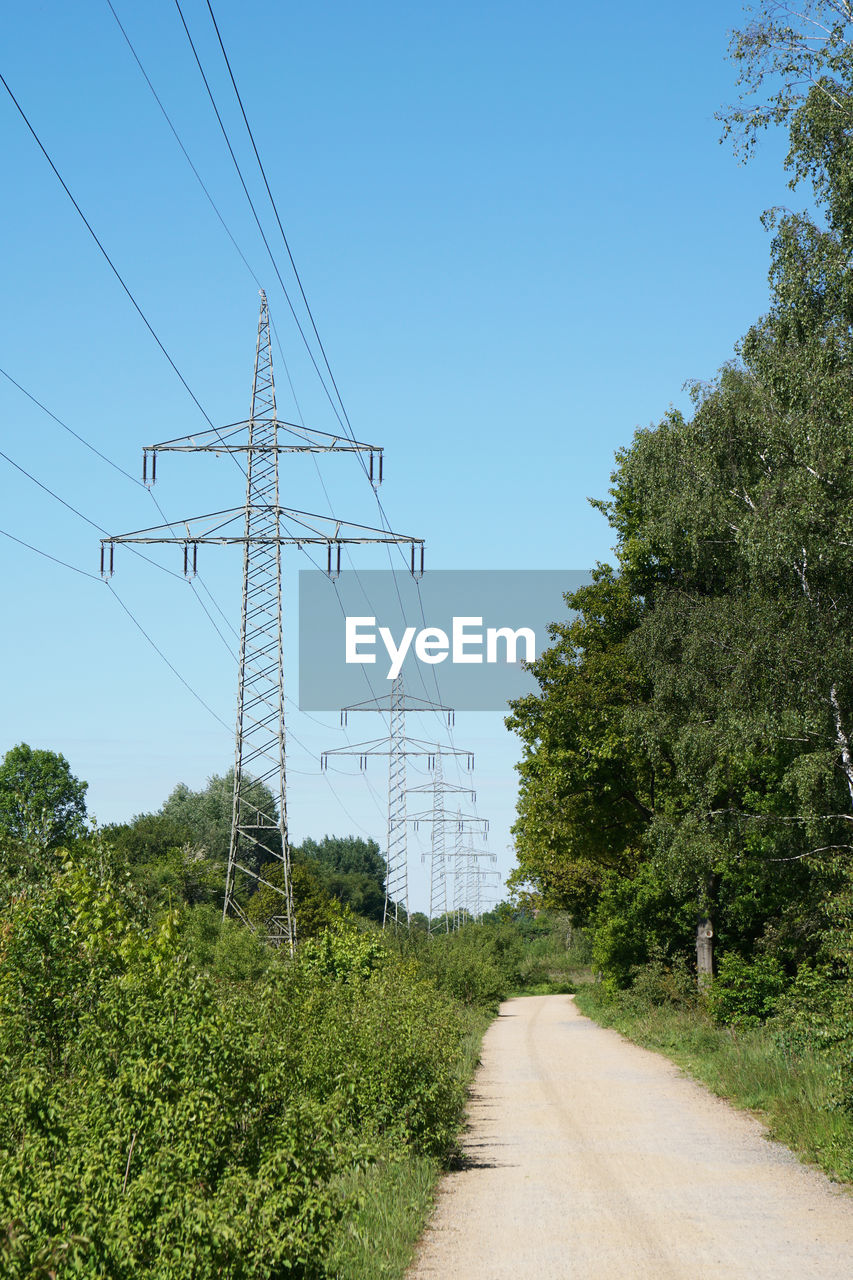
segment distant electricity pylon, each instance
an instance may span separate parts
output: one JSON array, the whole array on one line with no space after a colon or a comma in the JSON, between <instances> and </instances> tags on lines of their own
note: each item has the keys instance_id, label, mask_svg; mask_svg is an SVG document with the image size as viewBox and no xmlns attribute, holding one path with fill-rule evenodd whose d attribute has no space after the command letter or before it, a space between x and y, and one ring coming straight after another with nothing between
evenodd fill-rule
<instances>
[{"instance_id":1,"label":"distant electricity pylon","mask_svg":"<svg viewBox=\"0 0 853 1280\"><path fill-rule=\"evenodd\" d=\"M245 456L246 494L244 506L101 540L101 572L105 577L113 573L115 545L127 543L176 543L183 548L183 571L189 578L196 573L199 544L240 545L243 549L243 579L232 817L223 917L232 912L249 922L237 894L238 872L280 894L282 910L271 917L270 939L294 948L295 934L286 803L286 784L281 549L286 545L326 547L326 571L333 579L339 574L342 544L392 543L410 546L412 576L423 573L423 540L284 507L279 505L279 454L342 452L368 454L367 475L375 485L382 481L382 448L277 419L267 299L262 290L250 419L145 447L143 455L143 481L154 483L159 452L209 452ZM265 813L250 801L251 782L262 782L272 792L279 815ZM265 859L281 863L281 884L267 879L247 863Z\"/></svg>"},{"instance_id":2,"label":"distant electricity pylon","mask_svg":"<svg viewBox=\"0 0 853 1280\"><path fill-rule=\"evenodd\" d=\"M474 849L473 830L468 831L466 846L464 828L460 823L457 827L453 873L454 928L459 928L468 918L479 919L480 903L481 872L478 859L487 857L492 863L496 862L496 854L488 850Z\"/></svg>"},{"instance_id":3,"label":"distant electricity pylon","mask_svg":"<svg viewBox=\"0 0 853 1280\"><path fill-rule=\"evenodd\" d=\"M369 757L387 755L389 760L388 805L386 867L386 890L382 925L399 925L401 910L408 919L408 876L406 786L406 756L426 756L429 764L442 752L467 757L468 769L473 768L473 755L466 751L407 737L405 727L405 711L437 712L445 715L449 726L453 724L454 710L440 704L406 694L401 673L392 682L390 694L384 698L375 698L341 709L341 725L347 725L349 714L366 711L383 712L389 715L389 733L387 737L326 751L321 754L321 767L326 768L330 756L350 755L359 757L359 767L365 771Z\"/></svg>"},{"instance_id":4,"label":"distant electricity pylon","mask_svg":"<svg viewBox=\"0 0 853 1280\"><path fill-rule=\"evenodd\" d=\"M443 920L445 930L450 932L450 920L447 896L447 871L448 851L446 845L446 833L455 829L457 833L478 831L484 835L488 833L488 820L473 814L462 813L458 808L455 813L445 806L445 795L466 790L443 779L442 752L438 752L434 760L433 779L430 789L433 795L433 804L430 810L411 815L410 819L416 829L421 822L431 822L429 929L431 933L441 926L434 926L435 920ZM417 788L422 791L428 788Z\"/></svg>"}]
</instances>

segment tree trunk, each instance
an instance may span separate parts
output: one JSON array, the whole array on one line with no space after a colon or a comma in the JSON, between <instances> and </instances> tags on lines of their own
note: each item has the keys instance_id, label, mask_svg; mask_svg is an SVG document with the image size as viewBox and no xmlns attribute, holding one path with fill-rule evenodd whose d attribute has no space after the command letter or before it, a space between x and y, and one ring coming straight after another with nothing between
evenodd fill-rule
<instances>
[{"instance_id":1,"label":"tree trunk","mask_svg":"<svg viewBox=\"0 0 853 1280\"><path fill-rule=\"evenodd\" d=\"M696 938L697 974L698 985L700 989L707 988L713 980L713 945L714 934L713 923L710 918L703 918L698 922Z\"/></svg>"}]
</instances>

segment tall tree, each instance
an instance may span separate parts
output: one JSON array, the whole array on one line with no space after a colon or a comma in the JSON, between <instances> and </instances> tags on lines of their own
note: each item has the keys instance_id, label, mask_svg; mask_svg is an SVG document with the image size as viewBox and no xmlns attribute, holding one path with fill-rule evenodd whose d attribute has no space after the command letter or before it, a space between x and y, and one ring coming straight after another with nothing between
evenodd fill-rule
<instances>
[{"instance_id":1,"label":"tall tree","mask_svg":"<svg viewBox=\"0 0 853 1280\"><path fill-rule=\"evenodd\" d=\"M512 877L515 888L530 886L546 905L567 908L580 918L586 917L608 872L629 870L642 856L642 833L651 816L654 802L654 776L646 760L630 751L624 721L624 708L645 696L645 681L627 646L642 614L642 603L625 578L602 566L594 574L595 582L564 597L575 617L550 628L554 643L531 667L542 692L515 701L506 724L522 738L525 754L518 768L520 775L518 818L514 828L518 866Z\"/></svg>"},{"instance_id":2,"label":"tall tree","mask_svg":"<svg viewBox=\"0 0 853 1280\"><path fill-rule=\"evenodd\" d=\"M87 784L74 777L65 756L48 750L34 749L24 742L7 751L0 765L0 846L5 852L7 864L10 856L25 876L36 873L36 862L43 853L83 834L86 813L85 796Z\"/></svg>"},{"instance_id":3,"label":"tall tree","mask_svg":"<svg viewBox=\"0 0 853 1280\"><path fill-rule=\"evenodd\" d=\"M375 840L352 836L326 836L319 841L307 837L298 848L301 855L326 867L332 871L342 874L360 874L376 879L384 890L385 861Z\"/></svg>"},{"instance_id":4,"label":"tall tree","mask_svg":"<svg viewBox=\"0 0 853 1280\"><path fill-rule=\"evenodd\" d=\"M630 894L613 892L614 878L635 879L637 912L664 930L675 903L691 904L697 917L712 920L728 946L747 947L771 933L793 960L814 933L814 906L838 873L837 857L853 852L853 668L848 639L853 627L853 590L848 569L853 536L853 393L849 377L851 338L838 233L788 219L773 239L772 308L741 343L740 357L708 384L695 386L693 415L672 412L619 453L609 502L599 503L617 534L618 569L600 569L594 586L567 599L580 616L553 631L557 644L534 665L541 695L515 704L511 722L525 742L518 824L519 878L528 875L550 900L587 914L603 891L606 911L626 911ZM650 910L649 888L656 885L665 908Z\"/></svg>"},{"instance_id":5,"label":"tall tree","mask_svg":"<svg viewBox=\"0 0 853 1280\"><path fill-rule=\"evenodd\" d=\"M208 857L218 860L227 860L230 842L233 798L234 773L232 768L225 776L214 775L210 777L204 790L194 791L182 783L175 787L159 812L161 816L189 831L194 845L204 850ZM244 780L242 795L245 802L255 806L275 821L279 818L274 796L262 782ZM256 870L268 856L265 850L257 849L242 854L252 869ZM276 835L273 831L266 842L273 842Z\"/></svg>"}]
</instances>

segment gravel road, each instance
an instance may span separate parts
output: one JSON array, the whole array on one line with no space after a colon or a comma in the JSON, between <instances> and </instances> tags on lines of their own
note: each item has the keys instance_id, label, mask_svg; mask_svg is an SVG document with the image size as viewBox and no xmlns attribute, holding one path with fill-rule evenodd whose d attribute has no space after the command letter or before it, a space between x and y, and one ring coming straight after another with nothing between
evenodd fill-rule
<instances>
[{"instance_id":1,"label":"gravel road","mask_svg":"<svg viewBox=\"0 0 853 1280\"><path fill-rule=\"evenodd\" d=\"M408 1278L414 1280L685 1280L848 1280L853 1276L853 1195L797 1161L786 1149L765 1139L763 1127L685 1078L664 1058L635 1046L584 1018L567 995L508 1000L487 1033L473 1088L464 1146L469 1167L443 1178L435 1212Z\"/></svg>"}]
</instances>

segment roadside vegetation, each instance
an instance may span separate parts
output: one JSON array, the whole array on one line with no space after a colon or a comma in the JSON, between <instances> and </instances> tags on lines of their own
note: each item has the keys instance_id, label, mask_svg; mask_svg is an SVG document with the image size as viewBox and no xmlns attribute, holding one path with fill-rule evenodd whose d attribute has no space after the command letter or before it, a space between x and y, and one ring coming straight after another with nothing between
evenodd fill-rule
<instances>
[{"instance_id":1,"label":"roadside vegetation","mask_svg":"<svg viewBox=\"0 0 853 1280\"><path fill-rule=\"evenodd\" d=\"M718 1003L702 997L689 975L645 968L628 990L614 990L603 983L588 982L579 986L576 1001L580 1010L604 1026L613 1027L637 1044L663 1054L731 1104L756 1114L767 1126L770 1135L838 1181L853 1182L853 1111L849 1106L850 1030L809 1027L803 1010L787 1000L763 1023L756 1014L726 1022Z\"/></svg>"},{"instance_id":2,"label":"roadside vegetation","mask_svg":"<svg viewBox=\"0 0 853 1280\"><path fill-rule=\"evenodd\" d=\"M580 1008L680 1062L723 1095L766 1114L773 1132L838 1178L853 1179L853 575L853 25L848 8L819 0L802 7L763 0L730 45L743 97L719 118L746 158L768 125L787 129L790 185L810 188L812 211L772 210L763 215L770 239L770 303L715 376L692 383L690 412L672 409L618 453L608 498L593 502L613 529L615 560L596 567L591 584L565 597L569 612L551 628L552 645L532 667L540 691L513 704L509 724L522 742L514 888L520 902L563 912L588 936L594 984L579 991Z\"/></svg>"},{"instance_id":3,"label":"roadside vegetation","mask_svg":"<svg viewBox=\"0 0 853 1280\"><path fill-rule=\"evenodd\" d=\"M20 744L0 761L0 1273L11 1280L81 1277L116 1280L273 1280L277 1277L395 1280L403 1275L430 1210L437 1176L455 1157L465 1098L484 1031L503 997L529 982L562 983L565 935L559 928L549 956L550 926L501 909L484 922L430 935L423 925L384 934L375 921L384 900L384 864L377 845L351 836L309 840L293 853L299 943L295 957L260 940L265 932L220 917L230 818L230 779L215 777L201 793L179 786L159 811L98 832L86 824L85 791L62 756ZM259 890L243 903L248 917L261 925L278 904ZM272 813L273 797L259 789L256 800Z\"/></svg>"}]
</instances>

